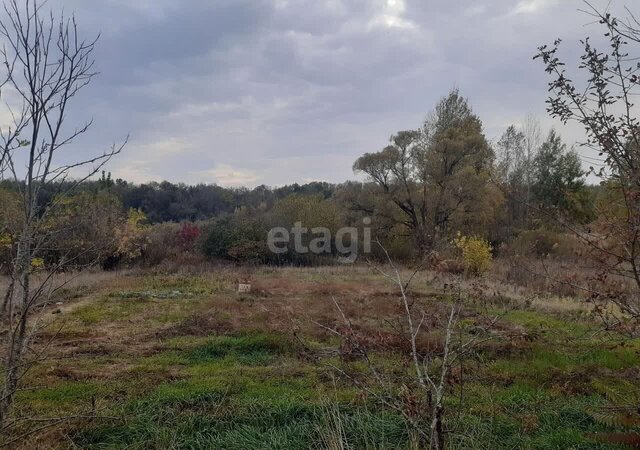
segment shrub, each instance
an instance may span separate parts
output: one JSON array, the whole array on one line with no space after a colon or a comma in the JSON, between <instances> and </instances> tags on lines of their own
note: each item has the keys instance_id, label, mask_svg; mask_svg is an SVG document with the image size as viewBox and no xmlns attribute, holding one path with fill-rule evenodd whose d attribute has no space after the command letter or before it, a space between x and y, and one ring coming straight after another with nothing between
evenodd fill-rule
<instances>
[{"instance_id":1,"label":"shrub","mask_svg":"<svg viewBox=\"0 0 640 450\"><path fill-rule=\"evenodd\" d=\"M7 232L3 232L0 229L0 273L9 273L12 259L14 242L13 244L13 237Z\"/></svg>"},{"instance_id":2,"label":"shrub","mask_svg":"<svg viewBox=\"0 0 640 450\"><path fill-rule=\"evenodd\" d=\"M178 241L183 248L187 250L191 250L199 237L201 232L199 227L192 223L183 223L178 233Z\"/></svg>"},{"instance_id":3,"label":"shrub","mask_svg":"<svg viewBox=\"0 0 640 450\"><path fill-rule=\"evenodd\" d=\"M201 229L197 224L186 222L182 224L172 223L168 222L149 226L147 233L148 237L147 244L142 255L143 262L146 266L153 267L160 265L168 261L177 265L182 264L188 265L202 263L202 255L197 243L201 235Z\"/></svg>"},{"instance_id":4,"label":"shrub","mask_svg":"<svg viewBox=\"0 0 640 450\"><path fill-rule=\"evenodd\" d=\"M524 231L509 245L511 254L516 255L527 256L532 255L543 258L551 255L568 258L580 254L581 244L575 236L543 229L532 230Z\"/></svg>"},{"instance_id":5,"label":"shrub","mask_svg":"<svg viewBox=\"0 0 640 450\"><path fill-rule=\"evenodd\" d=\"M149 228L146 216L141 210L130 208L127 215L127 219L123 226L118 231L118 252L125 260L132 261L142 256L148 244L149 240L148 234Z\"/></svg>"},{"instance_id":6,"label":"shrub","mask_svg":"<svg viewBox=\"0 0 640 450\"><path fill-rule=\"evenodd\" d=\"M201 240L202 251L207 258L212 259L222 258L238 262L256 261L267 261L269 255L266 243L267 230L264 224L243 214L237 214L213 221L204 231Z\"/></svg>"},{"instance_id":7,"label":"shrub","mask_svg":"<svg viewBox=\"0 0 640 450\"><path fill-rule=\"evenodd\" d=\"M21 227L22 220L21 219L20 198L17 193L0 188L0 205L3 205L0 209L0 273L9 272L15 248L15 238Z\"/></svg>"},{"instance_id":8,"label":"shrub","mask_svg":"<svg viewBox=\"0 0 640 450\"><path fill-rule=\"evenodd\" d=\"M479 276L486 272L490 267L492 259L492 247L485 239L478 237L459 236L454 241L454 245L461 251L466 272L474 276Z\"/></svg>"},{"instance_id":9,"label":"shrub","mask_svg":"<svg viewBox=\"0 0 640 450\"><path fill-rule=\"evenodd\" d=\"M181 252L179 240L180 229L178 224L172 223L163 223L150 226L148 237L148 244L143 255L143 263L147 266L152 267L160 264L167 259L173 260L177 258Z\"/></svg>"},{"instance_id":10,"label":"shrub","mask_svg":"<svg viewBox=\"0 0 640 450\"><path fill-rule=\"evenodd\" d=\"M43 223L43 229L46 233L45 242L38 256L43 258L46 266L54 267L60 265L65 268L84 267L96 264L102 264L113 255L117 255L117 234L119 229L123 227L124 219L120 202L116 196L106 191L100 191L96 193L88 192L80 192L74 195L56 197Z\"/></svg>"}]
</instances>

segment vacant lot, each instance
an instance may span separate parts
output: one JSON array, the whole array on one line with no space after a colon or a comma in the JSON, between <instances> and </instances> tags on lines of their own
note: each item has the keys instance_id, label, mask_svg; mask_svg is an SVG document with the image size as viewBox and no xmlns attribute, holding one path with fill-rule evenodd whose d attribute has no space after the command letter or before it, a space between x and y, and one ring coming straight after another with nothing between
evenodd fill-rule
<instances>
[{"instance_id":1,"label":"vacant lot","mask_svg":"<svg viewBox=\"0 0 640 450\"><path fill-rule=\"evenodd\" d=\"M376 389L361 358L348 352L338 338L321 326L337 327L341 324L332 297L342 306L360 340L386 374L391 374L399 394L411 383L407 346L394 324L401 313L396 287L367 267L339 267L315 269L217 269L195 275L167 275L132 273L102 277L90 288L75 287L77 298L45 312L50 323L36 346L43 349L48 342L47 359L28 373L28 383L33 389L20 392L15 416L34 417L99 416L92 420L80 418L51 425L27 440L21 448L303 449L317 448L411 449L411 436L400 413L384 407L376 396L361 387ZM638 423L633 407L638 405L640 341L606 332L589 317L588 309L572 299L509 297L494 288L464 281L462 323L481 324L499 315L487 339L451 373L445 414L451 448L557 449L619 448L592 440L592 434L621 431ZM454 290L434 274L419 273L409 296L429 313L426 336L417 344L436 355L442 345L443 326ZM238 280L250 280L252 293L237 294ZM37 423L26 421L23 431L37 427ZM350 375L341 374L330 366L337 366Z\"/></svg>"}]
</instances>

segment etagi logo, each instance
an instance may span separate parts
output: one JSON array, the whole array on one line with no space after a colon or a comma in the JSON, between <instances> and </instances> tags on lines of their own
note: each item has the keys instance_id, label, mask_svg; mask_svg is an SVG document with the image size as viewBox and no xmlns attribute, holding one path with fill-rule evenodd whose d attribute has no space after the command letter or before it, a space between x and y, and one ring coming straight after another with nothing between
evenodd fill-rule
<instances>
[{"instance_id":1,"label":"etagi logo","mask_svg":"<svg viewBox=\"0 0 640 450\"><path fill-rule=\"evenodd\" d=\"M360 230L355 227L345 227L338 229L333 240L331 231L325 227L316 227L309 229L303 226L302 222L296 222L291 230L281 227L275 227L268 232L267 241L269 250L276 254L284 254L290 250L291 239L293 236L293 250L299 254L332 254L334 247L339 257L339 261L346 264L353 263L357 260L359 254ZM371 251L371 218L364 218L362 230L362 252L368 255Z\"/></svg>"}]
</instances>

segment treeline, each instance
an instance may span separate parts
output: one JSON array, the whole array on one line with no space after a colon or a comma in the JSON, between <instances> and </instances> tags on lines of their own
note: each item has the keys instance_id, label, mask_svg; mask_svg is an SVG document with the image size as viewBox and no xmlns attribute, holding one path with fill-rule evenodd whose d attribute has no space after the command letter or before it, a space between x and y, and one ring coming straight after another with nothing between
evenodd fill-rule
<instances>
[{"instance_id":1,"label":"treeline","mask_svg":"<svg viewBox=\"0 0 640 450\"><path fill-rule=\"evenodd\" d=\"M198 221L205 220L227 213L232 213L239 207L243 206L253 208L263 205L270 208L279 200L292 194L311 195L321 195L326 198L332 196L335 186L322 182L315 182L303 185L294 184L276 188L260 186L253 189L241 188L226 188L212 184L187 185L183 183L174 184L167 181L136 184L120 179L113 180L111 174L103 172L100 179L86 181L73 189L77 193L82 192L96 194L105 190L114 195L125 210L136 209L144 212L149 222L154 224L166 222ZM49 204L54 197L68 191L74 186L74 182L68 181L43 186L39 201L41 205ZM0 182L0 189L19 191L20 186L14 182L5 180Z\"/></svg>"},{"instance_id":2,"label":"treeline","mask_svg":"<svg viewBox=\"0 0 640 450\"><path fill-rule=\"evenodd\" d=\"M537 237L560 231L563 224L587 225L594 220L599 202L606 202L606 188L587 185L579 156L565 145L556 130L544 131L531 119L522 126L511 125L493 146L485 137L480 119L456 89L440 101L419 129L397 132L381 151L365 154L354 162L353 171L366 175L367 181L335 185L319 182L273 188L236 189L204 184L192 186L167 182L135 184L103 174L100 179L81 183L71 195L63 194L72 187L71 181L42 186L38 203L54 208L42 225L49 232L41 251L43 264L66 266L100 264L106 268L133 263L152 265L188 256L267 263L307 264L327 260L342 253L339 247L355 252L364 245L362 232L341 236L340 242L332 240L344 226L363 231L365 224L395 258L410 259L433 251L447 252L456 236L470 236L488 241L496 250L520 238L541 246ZM295 250L293 241L277 254L268 248L267 235L275 226L290 230L298 224L309 230L323 228L329 240L322 255ZM19 205L20 185L5 180L0 186L3 207L0 216L2 246L5 257L12 253L12 236L18 234L21 221ZM310 231L299 244L306 246L315 238Z\"/></svg>"}]
</instances>

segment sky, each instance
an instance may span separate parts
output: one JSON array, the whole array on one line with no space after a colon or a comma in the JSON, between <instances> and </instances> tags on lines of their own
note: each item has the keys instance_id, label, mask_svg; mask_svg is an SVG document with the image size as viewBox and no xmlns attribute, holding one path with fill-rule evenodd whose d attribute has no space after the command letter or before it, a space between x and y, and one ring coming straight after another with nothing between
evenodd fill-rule
<instances>
[{"instance_id":1,"label":"sky","mask_svg":"<svg viewBox=\"0 0 640 450\"><path fill-rule=\"evenodd\" d=\"M440 98L457 86L483 121L486 137L495 142L509 124L522 122L528 113L539 117L545 129L555 125L569 144L583 140L579 129L555 123L546 116L547 77L540 61L532 61L538 46L563 37L563 55L576 62L580 38L601 33L590 17L578 11L585 4L580 0L92 0L49 0L48 7L75 13L81 34L88 37L101 33L95 56L99 76L74 101L68 119L70 128L93 117L94 127L68 150L67 159L97 153L130 135L128 146L107 166L113 177L139 183L153 180L192 183L214 183L225 186L279 185L317 181L340 182L353 178L352 165L359 155L383 149L394 132L418 128ZM603 8L610 2L594 0L593 4ZM612 9L624 6L614 1Z\"/></svg>"}]
</instances>

